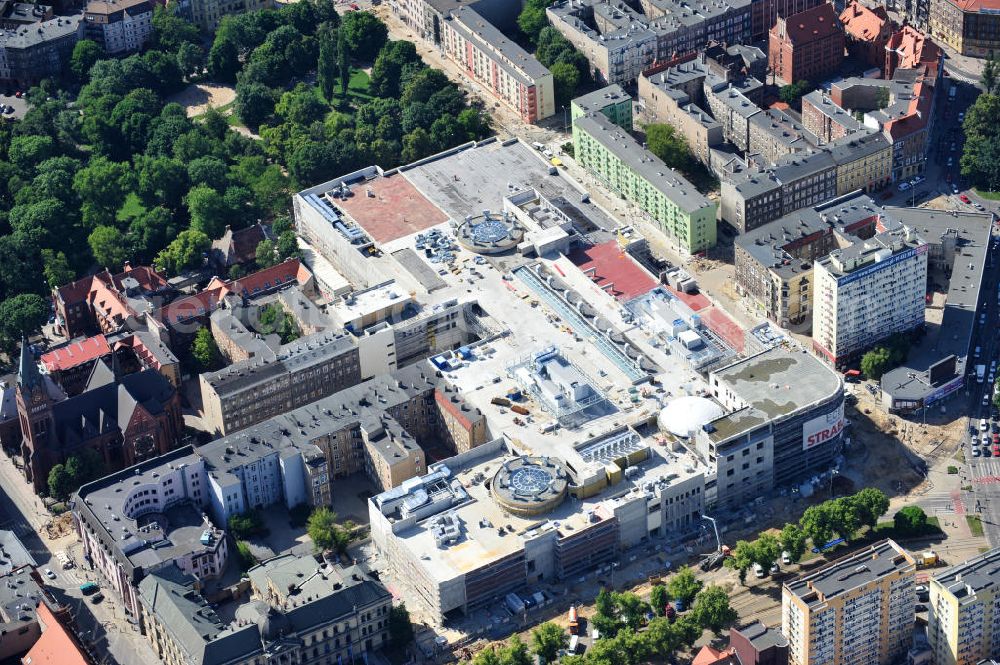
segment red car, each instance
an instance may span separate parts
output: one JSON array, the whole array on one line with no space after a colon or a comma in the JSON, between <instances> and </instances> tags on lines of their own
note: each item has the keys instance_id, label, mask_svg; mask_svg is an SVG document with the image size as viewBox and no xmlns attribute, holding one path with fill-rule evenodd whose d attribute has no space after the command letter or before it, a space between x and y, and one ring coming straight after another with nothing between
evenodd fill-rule
<instances>
[{"instance_id":1,"label":"red car","mask_svg":"<svg viewBox=\"0 0 1000 665\"><path fill-rule=\"evenodd\" d=\"M1000 444L1000 433L993 433L992 438L993 444L996 445Z\"/></svg>"},{"instance_id":2,"label":"red car","mask_svg":"<svg viewBox=\"0 0 1000 665\"><path fill-rule=\"evenodd\" d=\"M16 91L15 96L17 98L21 98L22 96L22 92L20 91Z\"/></svg>"},{"instance_id":3,"label":"red car","mask_svg":"<svg viewBox=\"0 0 1000 665\"><path fill-rule=\"evenodd\" d=\"M993 445L992 449L993 453L993 456L1000 456L1000 445Z\"/></svg>"},{"instance_id":4,"label":"red car","mask_svg":"<svg viewBox=\"0 0 1000 665\"><path fill-rule=\"evenodd\" d=\"M967 204L971 204L971 201L967 195L963 194L959 196L959 198L962 202Z\"/></svg>"}]
</instances>

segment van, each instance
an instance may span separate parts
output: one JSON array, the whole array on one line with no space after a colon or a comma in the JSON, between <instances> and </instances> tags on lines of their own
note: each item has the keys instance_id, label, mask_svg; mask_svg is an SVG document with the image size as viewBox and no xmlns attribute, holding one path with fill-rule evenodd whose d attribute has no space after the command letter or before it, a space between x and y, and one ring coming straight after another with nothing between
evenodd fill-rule
<instances>
[{"instance_id":1,"label":"van","mask_svg":"<svg viewBox=\"0 0 1000 665\"><path fill-rule=\"evenodd\" d=\"M755 576L759 579L763 579L766 575L763 567L759 563L754 563L753 568Z\"/></svg>"},{"instance_id":2,"label":"van","mask_svg":"<svg viewBox=\"0 0 1000 665\"><path fill-rule=\"evenodd\" d=\"M532 142L532 147L537 150L540 151L544 150L544 145L538 142Z\"/></svg>"},{"instance_id":3,"label":"van","mask_svg":"<svg viewBox=\"0 0 1000 665\"><path fill-rule=\"evenodd\" d=\"M577 654L579 647L579 636L575 634L570 637L568 652L571 654Z\"/></svg>"}]
</instances>

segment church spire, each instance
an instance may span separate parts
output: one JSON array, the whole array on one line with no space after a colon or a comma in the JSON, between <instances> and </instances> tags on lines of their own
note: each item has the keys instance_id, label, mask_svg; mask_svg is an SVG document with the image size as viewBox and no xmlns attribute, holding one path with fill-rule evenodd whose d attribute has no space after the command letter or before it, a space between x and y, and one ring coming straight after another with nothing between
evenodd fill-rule
<instances>
[{"instance_id":1,"label":"church spire","mask_svg":"<svg viewBox=\"0 0 1000 665\"><path fill-rule=\"evenodd\" d=\"M22 336L20 357L18 373L18 385L29 390L37 386L40 386L43 381L36 362L26 338Z\"/></svg>"}]
</instances>

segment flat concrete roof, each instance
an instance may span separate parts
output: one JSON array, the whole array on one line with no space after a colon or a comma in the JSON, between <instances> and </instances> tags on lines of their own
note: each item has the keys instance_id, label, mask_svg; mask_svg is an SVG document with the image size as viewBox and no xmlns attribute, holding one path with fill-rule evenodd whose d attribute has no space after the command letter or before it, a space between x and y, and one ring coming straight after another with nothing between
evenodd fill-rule
<instances>
[{"instance_id":1,"label":"flat concrete roof","mask_svg":"<svg viewBox=\"0 0 1000 665\"><path fill-rule=\"evenodd\" d=\"M432 203L404 177L397 174L386 177L381 175L355 185L351 197L339 199L337 204L355 220L376 242L382 244L418 232L447 221L448 215Z\"/></svg>"},{"instance_id":2,"label":"flat concrete roof","mask_svg":"<svg viewBox=\"0 0 1000 665\"><path fill-rule=\"evenodd\" d=\"M911 348L905 364L886 373L881 380L882 389L898 400L921 400L937 389L929 383L927 372L932 365L950 355L957 356L956 374L966 374L969 369L968 357L970 344L976 322L976 313L981 301L981 290L987 253L991 239L992 214L960 211L943 211L926 208L887 207L885 211L887 215L911 227L929 243L936 244L947 233L957 234L957 246L940 326L928 326L928 332L918 344Z\"/></svg>"},{"instance_id":3,"label":"flat concrete roof","mask_svg":"<svg viewBox=\"0 0 1000 665\"><path fill-rule=\"evenodd\" d=\"M849 591L877 581L894 573L915 572L915 562L901 547L891 540L884 540L831 563L784 585L784 590L799 598L811 608L817 609L825 605L828 600L844 594Z\"/></svg>"}]
</instances>

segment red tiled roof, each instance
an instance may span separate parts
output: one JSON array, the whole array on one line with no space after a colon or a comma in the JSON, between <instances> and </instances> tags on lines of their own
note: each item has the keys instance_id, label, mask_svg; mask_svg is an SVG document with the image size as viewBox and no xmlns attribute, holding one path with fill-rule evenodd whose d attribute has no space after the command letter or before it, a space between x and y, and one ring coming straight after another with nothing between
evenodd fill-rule
<instances>
[{"instance_id":1,"label":"red tiled roof","mask_svg":"<svg viewBox=\"0 0 1000 665\"><path fill-rule=\"evenodd\" d=\"M303 284L312 276L309 270L297 259L292 259L251 274L237 280L225 282L215 276L201 293L176 300L160 310L160 319L169 325L175 324L180 321L211 313L225 296L232 294L250 297L258 293L275 289L294 281Z\"/></svg>"},{"instance_id":2,"label":"red tiled roof","mask_svg":"<svg viewBox=\"0 0 1000 665\"><path fill-rule=\"evenodd\" d=\"M884 8L880 6L875 9L868 8L855 0L849 4L840 15L840 20L847 34L858 40L865 41L874 41L883 33L890 21Z\"/></svg>"},{"instance_id":3,"label":"red tiled roof","mask_svg":"<svg viewBox=\"0 0 1000 665\"><path fill-rule=\"evenodd\" d=\"M734 653L731 649L723 651L714 648L706 644L698 653L692 662L692 665L729 665L735 662L734 657Z\"/></svg>"},{"instance_id":4,"label":"red tiled roof","mask_svg":"<svg viewBox=\"0 0 1000 665\"><path fill-rule=\"evenodd\" d=\"M1000 9L1000 0L951 0L952 3L964 12L981 12L983 9L996 11Z\"/></svg>"},{"instance_id":5,"label":"red tiled roof","mask_svg":"<svg viewBox=\"0 0 1000 665\"><path fill-rule=\"evenodd\" d=\"M841 26L833 6L827 2L815 7L779 20L784 20L787 40L793 44L799 44L806 43L827 37L841 31Z\"/></svg>"},{"instance_id":6,"label":"red tiled roof","mask_svg":"<svg viewBox=\"0 0 1000 665\"><path fill-rule=\"evenodd\" d=\"M111 349L104 335L100 334L49 352L41 356L41 361L46 369L50 373L67 370L104 356L110 353Z\"/></svg>"},{"instance_id":7,"label":"red tiled roof","mask_svg":"<svg viewBox=\"0 0 1000 665\"><path fill-rule=\"evenodd\" d=\"M941 56L941 48L923 33L911 26L906 26L892 35L887 45L887 49L894 51L899 59L896 68L905 69L916 69L922 67L932 68L934 72L928 71L927 74L934 74L937 68L937 64Z\"/></svg>"},{"instance_id":8,"label":"red tiled roof","mask_svg":"<svg viewBox=\"0 0 1000 665\"><path fill-rule=\"evenodd\" d=\"M913 96L905 115L886 122L883 127L883 131L895 140L913 132L922 130L927 124L933 95L933 87L923 82L917 82L913 88Z\"/></svg>"},{"instance_id":9,"label":"red tiled roof","mask_svg":"<svg viewBox=\"0 0 1000 665\"><path fill-rule=\"evenodd\" d=\"M37 608L38 618L42 628L42 633L38 640L21 660L22 665L89 665L89 662L74 639L55 617L43 602Z\"/></svg>"}]
</instances>

